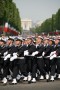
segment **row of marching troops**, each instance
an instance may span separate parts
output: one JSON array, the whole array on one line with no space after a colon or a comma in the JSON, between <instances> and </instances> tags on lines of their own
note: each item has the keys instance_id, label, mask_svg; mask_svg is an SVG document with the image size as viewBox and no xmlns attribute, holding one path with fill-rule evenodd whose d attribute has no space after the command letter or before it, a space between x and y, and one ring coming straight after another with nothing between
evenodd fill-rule
<instances>
[{"instance_id":1,"label":"row of marching troops","mask_svg":"<svg viewBox=\"0 0 60 90\"><path fill-rule=\"evenodd\" d=\"M10 84L17 84L20 79L22 76L19 75L23 75L23 76L22 80L24 81L28 81L28 83L35 83L37 81L37 77L39 80L43 80L46 79L46 81L53 81L56 79L54 78L60 79L60 38L54 37L56 38L50 38L46 37L44 38L40 36L39 36L35 38L35 41L31 38L28 37L28 38L22 40L19 38L14 39L12 38L8 38L7 42L6 40L5 42L2 38L0 41L0 78L1 78L0 82L4 84L2 85L6 85L9 79L10 80L11 80Z\"/></svg>"}]
</instances>

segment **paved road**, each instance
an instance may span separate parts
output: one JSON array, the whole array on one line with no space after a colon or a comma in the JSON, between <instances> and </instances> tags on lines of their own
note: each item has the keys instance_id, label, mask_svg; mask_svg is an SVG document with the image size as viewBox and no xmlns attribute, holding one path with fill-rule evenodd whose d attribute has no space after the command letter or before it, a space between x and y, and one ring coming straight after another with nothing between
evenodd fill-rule
<instances>
[{"instance_id":1,"label":"paved road","mask_svg":"<svg viewBox=\"0 0 60 90\"><path fill-rule=\"evenodd\" d=\"M19 83L16 85L9 85L9 83L5 86L4 87L1 83L0 86L0 90L60 90L60 81L58 80L59 81L49 82L43 81L39 81L36 83L28 84L27 82L23 83Z\"/></svg>"}]
</instances>

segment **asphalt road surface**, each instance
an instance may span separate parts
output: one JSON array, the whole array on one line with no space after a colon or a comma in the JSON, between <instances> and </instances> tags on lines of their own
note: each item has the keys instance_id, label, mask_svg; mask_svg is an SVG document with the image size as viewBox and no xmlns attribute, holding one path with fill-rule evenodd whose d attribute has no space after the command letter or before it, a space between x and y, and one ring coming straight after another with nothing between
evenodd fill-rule
<instances>
[{"instance_id":1,"label":"asphalt road surface","mask_svg":"<svg viewBox=\"0 0 60 90\"><path fill-rule=\"evenodd\" d=\"M19 83L15 85L10 85L8 82L8 84L4 86L0 83L0 90L60 90L60 80L57 80L53 82L47 82L44 80L42 81L38 81L37 83L33 83L29 84L26 82L19 82Z\"/></svg>"},{"instance_id":2,"label":"asphalt road surface","mask_svg":"<svg viewBox=\"0 0 60 90\"><path fill-rule=\"evenodd\" d=\"M60 90L60 80L56 80L53 82L47 82L44 80L42 81L38 81L37 83L33 83L29 84L26 82L19 82L19 83L15 85L10 85L8 82L8 84L4 86L0 83L0 90Z\"/></svg>"}]
</instances>

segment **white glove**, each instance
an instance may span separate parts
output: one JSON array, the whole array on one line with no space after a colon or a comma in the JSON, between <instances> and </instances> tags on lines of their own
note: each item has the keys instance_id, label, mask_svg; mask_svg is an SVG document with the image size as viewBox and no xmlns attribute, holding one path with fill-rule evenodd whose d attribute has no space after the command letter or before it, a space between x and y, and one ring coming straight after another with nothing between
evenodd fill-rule
<instances>
[{"instance_id":1,"label":"white glove","mask_svg":"<svg viewBox=\"0 0 60 90\"><path fill-rule=\"evenodd\" d=\"M4 57L4 61L11 57L11 54L8 54L8 55Z\"/></svg>"},{"instance_id":2,"label":"white glove","mask_svg":"<svg viewBox=\"0 0 60 90\"><path fill-rule=\"evenodd\" d=\"M43 57L45 54L45 52L43 52L42 55Z\"/></svg>"},{"instance_id":3,"label":"white glove","mask_svg":"<svg viewBox=\"0 0 60 90\"><path fill-rule=\"evenodd\" d=\"M50 60L54 59L54 58L58 56L56 54L52 54L54 55L50 56Z\"/></svg>"},{"instance_id":4,"label":"white glove","mask_svg":"<svg viewBox=\"0 0 60 90\"><path fill-rule=\"evenodd\" d=\"M15 55L17 55L17 53L13 53L13 57Z\"/></svg>"},{"instance_id":5,"label":"white glove","mask_svg":"<svg viewBox=\"0 0 60 90\"><path fill-rule=\"evenodd\" d=\"M10 60L11 61L15 60L16 58L17 60L17 55L15 55L11 57Z\"/></svg>"},{"instance_id":6,"label":"white glove","mask_svg":"<svg viewBox=\"0 0 60 90\"><path fill-rule=\"evenodd\" d=\"M33 52L32 55L33 56L37 55L39 52L37 51L35 52Z\"/></svg>"},{"instance_id":7,"label":"white glove","mask_svg":"<svg viewBox=\"0 0 60 90\"><path fill-rule=\"evenodd\" d=\"M57 52L55 51L54 51L50 53L50 57L51 56Z\"/></svg>"},{"instance_id":8,"label":"white glove","mask_svg":"<svg viewBox=\"0 0 60 90\"><path fill-rule=\"evenodd\" d=\"M29 54L28 50L24 51L24 56L28 56Z\"/></svg>"},{"instance_id":9,"label":"white glove","mask_svg":"<svg viewBox=\"0 0 60 90\"><path fill-rule=\"evenodd\" d=\"M4 54L5 57L8 53L8 52L7 50Z\"/></svg>"}]
</instances>

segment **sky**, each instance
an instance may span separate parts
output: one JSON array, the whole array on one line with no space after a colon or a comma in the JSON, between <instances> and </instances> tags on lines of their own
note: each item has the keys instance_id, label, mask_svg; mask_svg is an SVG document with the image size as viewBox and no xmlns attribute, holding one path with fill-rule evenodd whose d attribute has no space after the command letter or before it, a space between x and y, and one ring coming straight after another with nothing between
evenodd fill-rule
<instances>
[{"instance_id":1,"label":"sky","mask_svg":"<svg viewBox=\"0 0 60 90\"><path fill-rule=\"evenodd\" d=\"M52 17L52 14L55 14L58 10L60 7L60 0L13 0L16 4L16 5L19 10L21 19L26 19L27 18L32 20L34 22L47 20L45 19Z\"/></svg>"}]
</instances>

